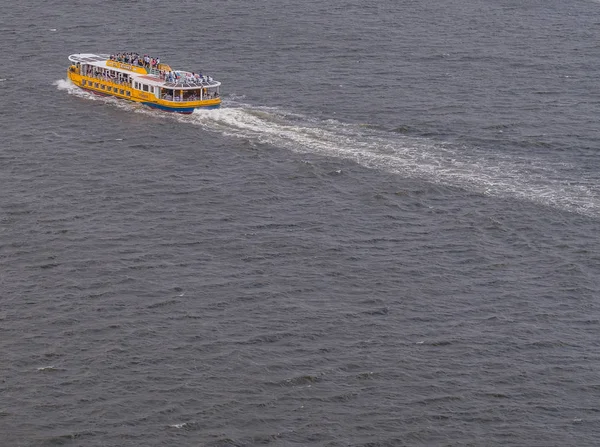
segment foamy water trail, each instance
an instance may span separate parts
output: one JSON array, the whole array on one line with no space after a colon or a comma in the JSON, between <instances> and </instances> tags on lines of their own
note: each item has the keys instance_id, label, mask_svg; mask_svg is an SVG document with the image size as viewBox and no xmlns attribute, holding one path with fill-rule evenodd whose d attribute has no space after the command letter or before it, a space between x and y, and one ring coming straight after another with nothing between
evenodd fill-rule
<instances>
[{"instance_id":1,"label":"foamy water trail","mask_svg":"<svg viewBox=\"0 0 600 447\"><path fill-rule=\"evenodd\" d=\"M341 123L332 120L317 121L295 115L291 116L276 110L262 109L247 106L236 108L226 107L212 111L196 111L190 119L182 119L212 130L217 130L226 134L255 140L287 148L296 152L316 154L354 160L360 165L405 176L458 187L488 195L508 198L512 197L587 215L600 216L600 190L597 179L581 177L572 178L573 167L564 163L532 157L516 158L496 153L492 150L471 148L466 149L421 138L413 138Z\"/></svg>"},{"instance_id":2,"label":"foamy water trail","mask_svg":"<svg viewBox=\"0 0 600 447\"><path fill-rule=\"evenodd\" d=\"M363 166L404 176L461 188L486 195L530 201L559 209L596 217L600 216L600 189L597 179L579 175L573 179L573 167L564 163L530 156L517 158L504 155L487 148L463 148L422 138L414 138L342 123L334 120L318 120L296 114L287 113L278 109L231 103L217 110L198 110L188 116L159 112L127 102L110 98L99 97L81 90L68 81L61 80L56 83L57 87L70 93L109 103L139 113L159 114L183 123L199 126L208 131L219 132L225 135L274 145L299 153L309 153L352 160Z\"/></svg>"}]
</instances>

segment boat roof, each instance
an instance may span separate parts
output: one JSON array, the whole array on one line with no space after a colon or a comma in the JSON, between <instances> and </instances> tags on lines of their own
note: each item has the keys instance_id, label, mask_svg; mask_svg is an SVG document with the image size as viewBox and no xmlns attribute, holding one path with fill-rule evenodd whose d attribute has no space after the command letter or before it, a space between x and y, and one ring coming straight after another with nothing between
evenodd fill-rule
<instances>
[{"instance_id":1,"label":"boat roof","mask_svg":"<svg viewBox=\"0 0 600 447\"><path fill-rule=\"evenodd\" d=\"M104 69L108 69L127 74L138 81L142 81L149 85L169 88L182 89L191 89L203 87L216 87L222 84L211 78L207 80L196 80L186 79L186 75L190 75L193 73L182 70L170 70L183 74L182 79L177 82L167 82L163 80L157 74L149 73L144 67L112 61L110 54L79 53L70 55L68 58L72 63L83 63Z\"/></svg>"},{"instance_id":2,"label":"boat roof","mask_svg":"<svg viewBox=\"0 0 600 447\"><path fill-rule=\"evenodd\" d=\"M98 54L84 53L80 53L78 54L74 54L69 56L69 60L73 62L87 63L100 62L110 59L110 54L102 54L96 55Z\"/></svg>"}]
</instances>

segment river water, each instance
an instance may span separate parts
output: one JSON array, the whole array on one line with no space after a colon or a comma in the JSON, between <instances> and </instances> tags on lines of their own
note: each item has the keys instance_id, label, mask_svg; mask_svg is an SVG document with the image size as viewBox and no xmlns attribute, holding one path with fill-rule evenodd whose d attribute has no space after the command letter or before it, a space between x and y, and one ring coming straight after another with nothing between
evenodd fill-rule
<instances>
[{"instance_id":1,"label":"river water","mask_svg":"<svg viewBox=\"0 0 600 447\"><path fill-rule=\"evenodd\" d=\"M3 5L0 26L3 58L0 74L0 446L594 446L600 444L600 134L599 129L600 3L595 1L429 0L259 1L81 1L74 4L53 0ZM113 53L121 51L149 53L177 68L200 71L222 81L223 108L180 116L82 92L65 80L69 53Z\"/></svg>"}]
</instances>

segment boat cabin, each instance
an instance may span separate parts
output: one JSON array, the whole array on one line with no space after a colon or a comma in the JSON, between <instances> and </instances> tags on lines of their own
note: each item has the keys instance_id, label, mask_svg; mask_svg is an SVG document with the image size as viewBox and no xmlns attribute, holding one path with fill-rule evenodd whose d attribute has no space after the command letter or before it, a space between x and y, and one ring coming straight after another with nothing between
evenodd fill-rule
<instances>
[{"instance_id":1,"label":"boat cabin","mask_svg":"<svg viewBox=\"0 0 600 447\"><path fill-rule=\"evenodd\" d=\"M137 57L133 58L102 54L77 54L68 57L72 63L70 70L93 80L82 80L83 87L88 83L91 87L115 93L131 97L132 93L137 97L150 100L150 97L167 102L194 102L220 98L220 83L208 76L197 73L179 70L174 70L168 65L152 59L152 63L148 60ZM133 53L123 53L129 55Z\"/></svg>"}]
</instances>

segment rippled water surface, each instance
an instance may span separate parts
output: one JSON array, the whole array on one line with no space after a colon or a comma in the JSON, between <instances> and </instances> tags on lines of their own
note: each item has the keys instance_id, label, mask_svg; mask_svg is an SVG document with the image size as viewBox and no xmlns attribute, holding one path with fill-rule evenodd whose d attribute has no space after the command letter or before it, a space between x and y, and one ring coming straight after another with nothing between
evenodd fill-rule
<instances>
[{"instance_id":1,"label":"rippled water surface","mask_svg":"<svg viewBox=\"0 0 600 447\"><path fill-rule=\"evenodd\" d=\"M600 3L593 1L365 1L157 2L50 2L3 4L0 33L4 48L0 85L0 446L567 446L597 446L600 442L600 241L599 127ZM67 55L79 52L114 52L126 50L153 54L175 67L208 73L223 83L223 108L184 116L172 115L82 92L66 80Z\"/></svg>"}]
</instances>

